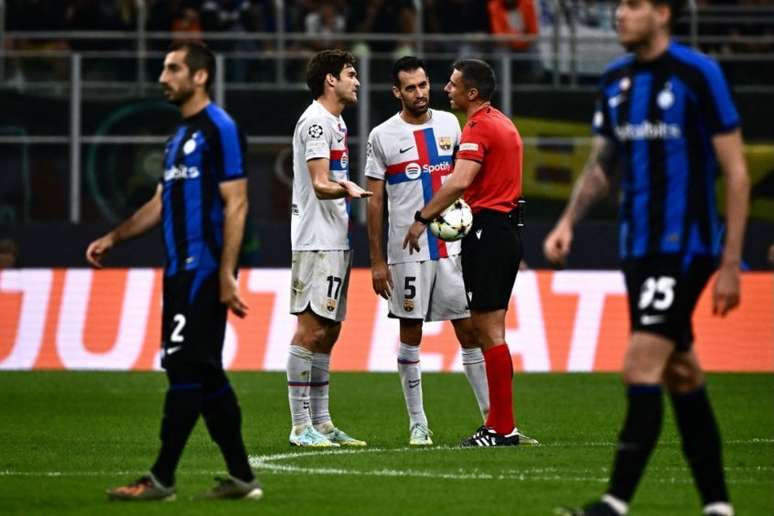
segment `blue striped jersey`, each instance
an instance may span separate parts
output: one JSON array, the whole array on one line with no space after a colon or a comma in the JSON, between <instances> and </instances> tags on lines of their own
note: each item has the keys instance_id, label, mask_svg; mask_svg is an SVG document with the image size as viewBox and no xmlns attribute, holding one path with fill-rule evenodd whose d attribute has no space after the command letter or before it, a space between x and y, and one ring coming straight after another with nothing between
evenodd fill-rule
<instances>
[{"instance_id":1,"label":"blue striped jersey","mask_svg":"<svg viewBox=\"0 0 774 516\"><path fill-rule=\"evenodd\" d=\"M618 166L622 173L619 246L621 258L626 259L658 254L716 255L720 253L723 228L718 217L715 194L715 182L719 169L712 142L713 136L734 130L740 125L740 120L722 72L714 59L672 41L666 52L653 61L641 62L628 55L611 63L602 76L593 125L594 132L616 142L618 152Z\"/></svg>"},{"instance_id":2,"label":"blue striped jersey","mask_svg":"<svg viewBox=\"0 0 774 516\"><path fill-rule=\"evenodd\" d=\"M223 204L219 189L220 182L245 178L244 154L246 147L246 140L236 124L224 110L211 102L207 107L191 117L184 119L175 132L166 142L164 154L162 183L162 221L166 258L165 275L170 276L183 271L197 270L197 275L205 275L219 268L223 239Z\"/></svg>"}]
</instances>

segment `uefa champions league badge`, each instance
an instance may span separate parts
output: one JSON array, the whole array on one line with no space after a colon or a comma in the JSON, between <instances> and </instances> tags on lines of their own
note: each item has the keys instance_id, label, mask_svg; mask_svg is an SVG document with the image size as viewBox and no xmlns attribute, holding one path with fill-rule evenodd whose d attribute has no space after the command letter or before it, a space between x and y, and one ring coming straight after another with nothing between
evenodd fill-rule
<instances>
[{"instance_id":1,"label":"uefa champions league badge","mask_svg":"<svg viewBox=\"0 0 774 516\"><path fill-rule=\"evenodd\" d=\"M670 108L674 103L674 94L672 91L672 87L670 82L666 82L664 85L664 89L658 94L657 99L657 104L662 110L666 110Z\"/></svg>"}]
</instances>

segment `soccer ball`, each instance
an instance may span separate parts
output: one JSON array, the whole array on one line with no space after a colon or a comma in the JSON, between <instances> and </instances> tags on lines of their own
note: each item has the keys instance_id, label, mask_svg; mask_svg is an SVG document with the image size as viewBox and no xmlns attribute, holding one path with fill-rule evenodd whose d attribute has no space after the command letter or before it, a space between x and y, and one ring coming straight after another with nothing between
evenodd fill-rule
<instances>
[{"instance_id":1,"label":"soccer ball","mask_svg":"<svg viewBox=\"0 0 774 516\"><path fill-rule=\"evenodd\" d=\"M459 240L466 236L472 227L473 215L470 207L461 197L443 211L441 214L430 222L429 227L432 234L438 238L445 241L454 241Z\"/></svg>"}]
</instances>

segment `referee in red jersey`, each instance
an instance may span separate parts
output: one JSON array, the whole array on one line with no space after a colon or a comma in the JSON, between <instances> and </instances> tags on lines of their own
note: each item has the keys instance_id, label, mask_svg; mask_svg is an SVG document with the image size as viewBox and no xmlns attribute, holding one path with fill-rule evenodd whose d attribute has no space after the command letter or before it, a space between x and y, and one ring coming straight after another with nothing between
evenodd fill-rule
<instances>
[{"instance_id":1,"label":"referee in red jersey","mask_svg":"<svg viewBox=\"0 0 774 516\"><path fill-rule=\"evenodd\" d=\"M419 250L418 238L425 232L427 224L462 195L474 213L473 227L462 243L462 269L474 329L485 358L490 402L490 411L486 421L474 434L461 442L461 446L494 446L535 445L537 441L519 432L515 425L512 403L512 384L513 370L511 356L505 340L505 315L523 252L520 233L519 201L521 194L522 144L519 133L510 119L491 105L490 99L495 89L495 73L488 64L479 60L468 59L455 62L450 79L444 89L448 94L452 107L466 112L468 121L463 130L453 172L441 188L422 210L416 212L415 219L404 240L403 247L410 246L410 251Z\"/></svg>"}]
</instances>

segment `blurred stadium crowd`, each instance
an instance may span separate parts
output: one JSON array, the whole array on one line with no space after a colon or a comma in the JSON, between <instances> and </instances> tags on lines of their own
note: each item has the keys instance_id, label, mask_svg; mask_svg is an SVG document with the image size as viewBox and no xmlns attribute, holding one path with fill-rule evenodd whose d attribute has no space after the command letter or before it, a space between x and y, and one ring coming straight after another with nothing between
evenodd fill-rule
<instances>
[{"instance_id":1,"label":"blurred stadium crowd","mask_svg":"<svg viewBox=\"0 0 774 516\"><path fill-rule=\"evenodd\" d=\"M283 4L284 32L317 36L316 40L295 44L297 48L315 49L346 46L337 36L348 33L412 34L418 30L431 34L473 33L518 36L510 41L502 41L496 44L514 51L528 51L543 25L551 24L555 8L570 12L582 25L612 30L612 14L615 2L608 0L422 0L422 17L419 21L414 0L286 0ZM207 34L213 32L237 32L274 33L278 30L277 2L272 0L89 0L6 0L6 30L11 32L40 31L135 31L138 26L139 6L144 3L144 29L150 31L185 33L180 37L207 40ZM706 50L723 53L768 52L774 49L774 26L755 22L755 9L774 9L773 0L697 0L698 11L718 9L718 15L699 28L702 35L724 37L722 42L704 44ZM9 42L13 49L132 50L134 43L131 39L29 40L18 38ZM218 41L208 42L216 50L271 50L273 41ZM411 44L398 41L372 41L367 44L373 52L393 52ZM432 44L428 50L448 50L449 46L460 46L457 41ZM156 40L152 48L163 50L170 41ZM759 41L749 41L749 36L760 36ZM492 50L482 43L478 50ZM687 24L679 29L686 33Z\"/></svg>"}]
</instances>

